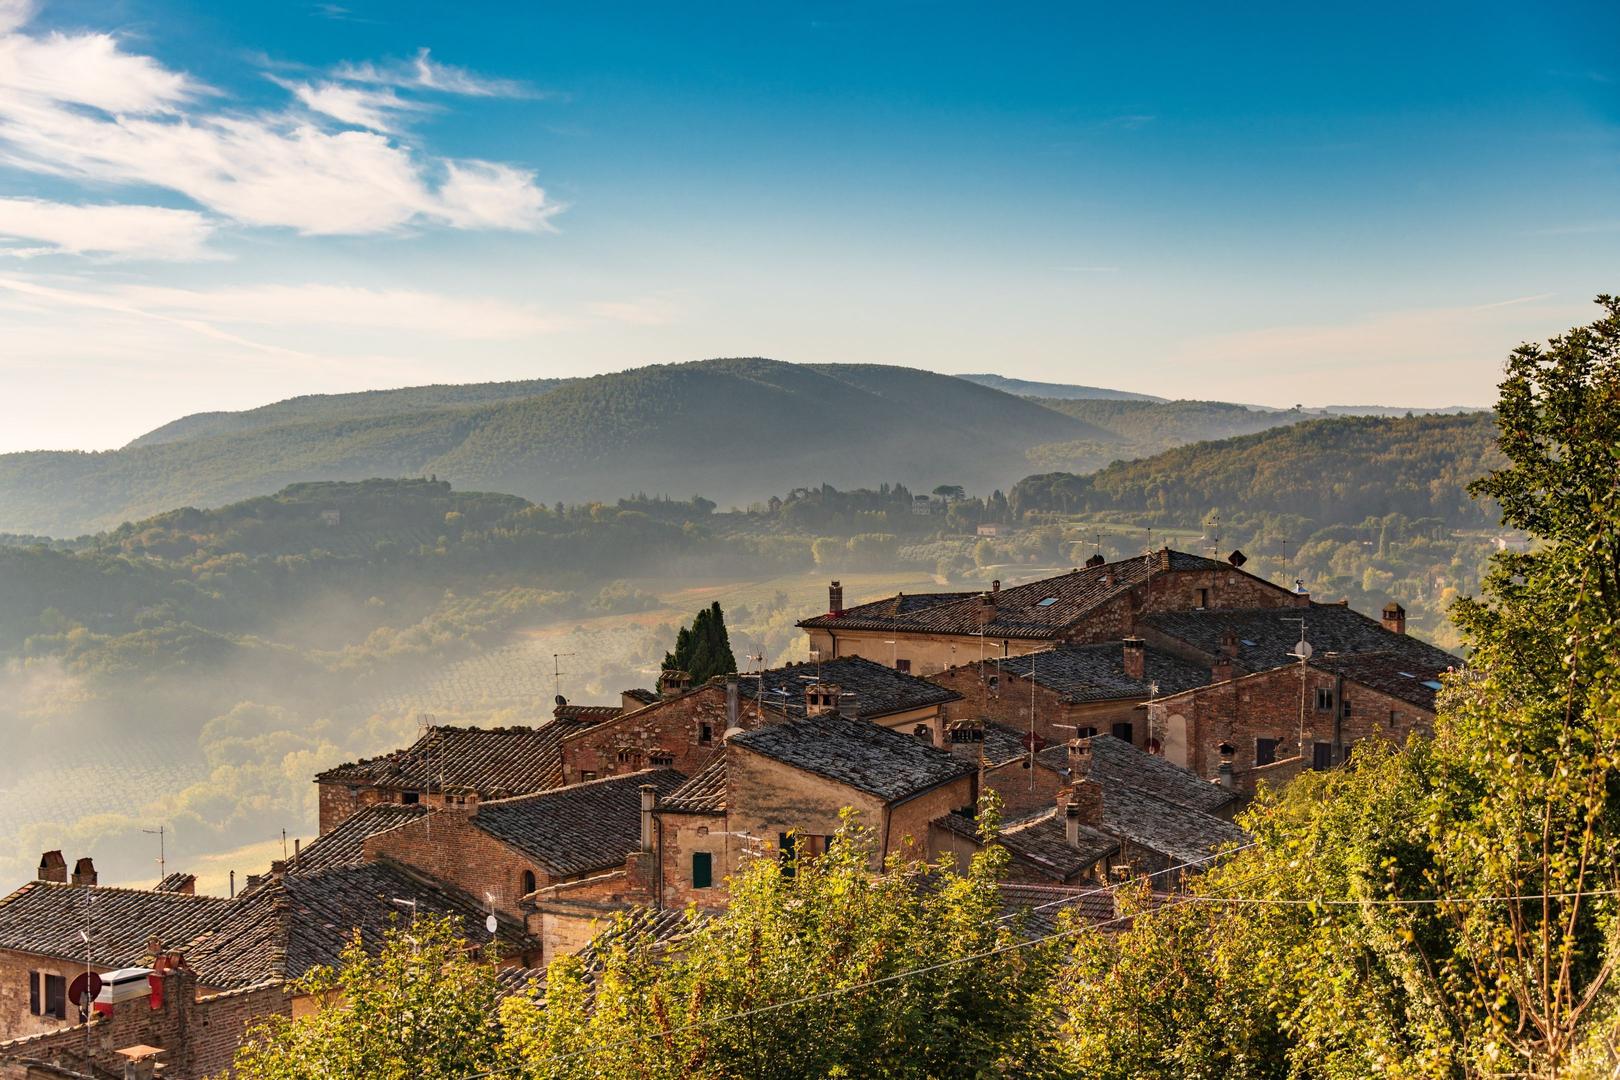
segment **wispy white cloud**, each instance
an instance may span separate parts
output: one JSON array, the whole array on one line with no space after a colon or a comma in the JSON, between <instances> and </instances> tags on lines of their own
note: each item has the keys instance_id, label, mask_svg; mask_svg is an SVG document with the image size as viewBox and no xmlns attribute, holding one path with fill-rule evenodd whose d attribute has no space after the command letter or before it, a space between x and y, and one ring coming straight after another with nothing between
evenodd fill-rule
<instances>
[{"instance_id":1,"label":"wispy white cloud","mask_svg":"<svg viewBox=\"0 0 1620 1080\"><path fill-rule=\"evenodd\" d=\"M142 205L73 205L30 198L0 197L0 255L25 256L44 254L101 255L124 258L188 260L210 257L206 244L216 227L205 215L194 211Z\"/></svg>"},{"instance_id":2,"label":"wispy white cloud","mask_svg":"<svg viewBox=\"0 0 1620 1080\"><path fill-rule=\"evenodd\" d=\"M339 65L333 72L334 78L347 82L382 85L402 88L411 87L459 95L481 97L536 97L534 90L520 81L484 76L458 66L443 64L433 60L429 50L424 48L409 60L384 63L364 62Z\"/></svg>"},{"instance_id":3,"label":"wispy white cloud","mask_svg":"<svg viewBox=\"0 0 1620 1080\"><path fill-rule=\"evenodd\" d=\"M110 34L27 33L28 8L13 0L0 0L0 160L15 167L102 184L150 184L180 193L214 214L244 225L282 227L313 235L377 233L426 222L467 229L538 230L558 208L548 202L532 172L512 165L425 156L389 137L390 116L405 109L393 90L314 82L294 91L314 116L290 112L233 112L220 107L219 94L151 58L129 52ZM412 64L414 85L453 93L489 95L502 91L501 83L433 62L423 53Z\"/></svg>"}]
</instances>

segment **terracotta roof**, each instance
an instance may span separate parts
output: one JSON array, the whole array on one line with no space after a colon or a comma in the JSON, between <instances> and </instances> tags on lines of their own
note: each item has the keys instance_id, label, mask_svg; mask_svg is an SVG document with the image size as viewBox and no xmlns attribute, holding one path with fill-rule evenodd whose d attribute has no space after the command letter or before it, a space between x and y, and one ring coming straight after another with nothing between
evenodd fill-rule
<instances>
[{"instance_id":1,"label":"terracotta roof","mask_svg":"<svg viewBox=\"0 0 1620 1080\"><path fill-rule=\"evenodd\" d=\"M1095 885L1073 886L1002 883L1000 887L1004 919L1017 922L1026 938L1046 937L1058 932L1060 916L1067 910L1086 922L1106 922L1116 918L1117 911L1113 891Z\"/></svg>"},{"instance_id":2,"label":"terracotta roof","mask_svg":"<svg viewBox=\"0 0 1620 1080\"><path fill-rule=\"evenodd\" d=\"M864 720L852 720L832 715L820 715L771 724L733 736L728 744L822 776L890 802L975 772L975 766L912 736L895 732Z\"/></svg>"},{"instance_id":3,"label":"terracotta roof","mask_svg":"<svg viewBox=\"0 0 1620 1080\"><path fill-rule=\"evenodd\" d=\"M1003 825L996 838L1014 858L1061 882L1085 871L1101 860L1119 851L1119 840L1098 830L1080 825L1080 847L1070 846L1067 841L1066 823L1055 806L1035 815ZM968 814L958 811L933 820L933 824L976 841L979 839L977 822Z\"/></svg>"},{"instance_id":4,"label":"terracotta roof","mask_svg":"<svg viewBox=\"0 0 1620 1080\"><path fill-rule=\"evenodd\" d=\"M308 873L288 873L231 902L212 926L184 949L201 984L226 990L276 979L296 979L318 965L336 965L357 931L368 950L379 948L385 931L411 919L412 907L395 901L416 901L416 915L447 915L457 920L471 943L490 940L483 924L488 912L486 903L461 891L387 861L356 866L340 866ZM539 947L518 921L498 913L498 939L508 955Z\"/></svg>"},{"instance_id":5,"label":"terracotta roof","mask_svg":"<svg viewBox=\"0 0 1620 1080\"><path fill-rule=\"evenodd\" d=\"M658 701L660 697L656 691L644 688L633 688L621 691L621 696L637 701L644 705L649 705Z\"/></svg>"},{"instance_id":6,"label":"terracotta roof","mask_svg":"<svg viewBox=\"0 0 1620 1080\"><path fill-rule=\"evenodd\" d=\"M805 714L805 687L819 683L836 686L843 692L853 694L856 708L861 718L870 719L937 705L960 699L959 693L863 657L851 656L820 662L797 663L766 671L760 676L746 674L740 677L740 692L748 699L755 700L762 684L765 703L768 708L792 716Z\"/></svg>"},{"instance_id":7,"label":"terracotta roof","mask_svg":"<svg viewBox=\"0 0 1620 1080\"><path fill-rule=\"evenodd\" d=\"M617 718L625 711L621 705L596 705L563 703L554 707L553 718L561 720L588 721L592 723L598 723Z\"/></svg>"},{"instance_id":8,"label":"terracotta roof","mask_svg":"<svg viewBox=\"0 0 1620 1080\"><path fill-rule=\"evenodd\" d=\"M640 786L651 785L663 796L671 795L686 779L673 769L652 769L580 783L538 794L481 803L468 819L473 826L527 854L555 876L580 874L620 864L640 845Z\"/></svg>"},{"instance_id":9,"label":"terracotta roof","mask_svg":"<svg viewBox=\"0 0 1620 1080\"><path fill-rule=\"evenodd\" d=\"M1305 639L1312 645L1314 655L1388 653L1412 667L1433 671L1461 665L1461 659L1414 637L1385 629L1380 622L1344 606L1311 604L1308 608L1216 610L1162 613L1144 618L1142 624L1212 656L1219 652L1221 636L1229 631L1239 640L1234 665L1239 672L1256 672L1299 663L1292 654L1301 634L1300 618L1305 618Z\"/></svg>"},{"instance_id":10,"label":"terracotta roof","mask_svg":"<svg viewBox=\"0 0 1620 1080\"><path fill-rule=\"evenodd\" d=\"M0 900L0 949L50 956L84 963L88 949L80 934L83 929L90 933L89 958L94 965L112 968L134 966L149 954L148 938L156 934L168 948L180 948L226 910L231 902L222 898L152 890L76 885L33 881Z\"/></svg>"},{"instance_id":11,"label":"terracotta roof","mask_svg":"<svg viewBox=\"0 0 1620 1080\"><path fill-rule=\"evenodd\" d=\"M400 826L429 812L427 807L420 804L378 804L358 811L302 849L295 861L293 869L302 874L337 866L355 866L364 862L363 847L366 840L372 836Z\"/></svg>"},{"instance_id":12,"label":"terracotta roof","mask_svg":"<svg viewBox=\"0 0 1620 1080\"><path fill-rule=\"evenodd\" d=\"M604 920L605 926L577 955L586 973L593 976L602 970L604 954L620 941L629 938L641 938L659 950L683 941L712 917L683 907L660 909L632 909L611 920ZM536 993L544 989L546 969L518 967L502 970L498 976L501 995L505 997L521 993Z\"/></svg>"},{"instance_id":13,"label":"terracotta roof","mask_svg":"<svg viewBox=\"0 0 1620 1080\"><path fill-rule=\"evenodd\" d=\"M985 668L987 674L995 672L1024 679L1033 671L1035 683L1060 695L1069 704L1116 700L1145 701L1151 696L1151 684L1157 684L1159 696L1176 693L1208 684L1212 678L1208 667L1192 663L1166 651L1144 646L1144 679L1136 679L1125 673L1123 641L1115 641L1088 645L1060 645L1052 649L1007 658Z\"/></svg>"},{"instance_id":14,"label":"terracotta roof","mask_svg":"<svg viewBox=\"0 0 1620 1080\"><path fill-rule=\"evenodd\" d=\"M560 741L568 735L591 726L590 720L555 719L538 727L485 728L440 726L431 728L411 746L379 757L341 765L316 775L318 783L346 783L358 786L437 792L442 787L473 790L483 798L496 798L545 790L562 784Z\"/></svg>"},{"instance_id":15,"label":"terracotta roof","mask_svg":"<svg viewBox=\"0 0 1620 1080\"><path fill-rule=\"evenodd\" d=\"M196 878L194 874L177 871L166 875L154 888L157 892L183 892L194 887Z\"/></svg>"},{"instance_id":16,"label":"terracotta roof","mask_svg":"<svg viewBox=\"0 0 1620 1080\"><path fill-rule=\"evenodd\" d=\"M1235 572L1231 565L1188 553L1167 549L1095 567L1079 568L1062 575L1000 590L993 595L994 607L987 622L981 622L982 593L935 594L921 598L896 596L848 608L837 616L830 613L801 621L798 626L809 629L904 631L1029 639L1055 638L1105 602L1165 571L1215 570Z\"/></svg>"},{"instance_id":17,"label":"terracotta roof","mask_svg":"<svg viewBox=\"0 0 1620 1080\"><path fill-rule=\"evenodd\" d=\"M1232 804L1236 798L1235 794L1160 756L1147 753L1122 739L1109 735L1097 735L1090 738L1092 760L1088 777L1103 786L1106 792L1119 788L1128 788L1185 808L1206 813L1216 812ZM1045 748L1037 756L1040 763L1066 774L1069 767L1069 744L1064 743Z\"/></svg>"},{"instance_id":18,"label":"terracotta roof","mask_svg":"<svg viewBox=\"0 0 1620 1080\"><path fill-rule=\"evenodd\" d=\"M1460 665L1461 661L1451 658L1451 662L1442 667L1434 663L1418 663L1421 658L1407 651L1403 653L1387 652L1353 654L1315 653L1309 663L1313 667L1340 675L1347 680L1373 689L1432 713L1436 708L1436 696L1442 685L1440 677L1446 670Z\"/></svg>"},{"instance_id":19,"label":"terracotta roof","mask_svg":"<svg viewBox=\"0 0 1620 1080\"><path fill-rule=\"evenodd\" d=\"M660 809L690 813L719 813L724 811L727 791L726 755L719 752L710 763L660 803Z\"/></svg>"}]
</instances>

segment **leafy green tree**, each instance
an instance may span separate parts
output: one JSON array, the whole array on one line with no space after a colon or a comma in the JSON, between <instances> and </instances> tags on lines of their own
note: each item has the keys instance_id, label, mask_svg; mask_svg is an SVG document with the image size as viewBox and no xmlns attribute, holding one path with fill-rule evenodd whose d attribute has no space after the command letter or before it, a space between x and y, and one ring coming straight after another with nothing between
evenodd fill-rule
<instances>
[{"instance_id":1,"label":"leafy green tree","mask_svg":"<svg viewBox=\"0 0 1620 1080\"><path fill-rule=\"evenodd\" d=\"M1028 1075L1035 1066L1042 1023L1035 993L1050 973L1050 946L1025 947L1013 923L1002 918L996 881L1007 855L991 845L959 876L934 866L928 878L894 858L881 874L873 869L874 836L849 813L825 855L792 861L793 875L783 874L773 853L755 859L730 881L731 905L724 915L694 926L686 939L665 948L628 934L603 955L601 971L587 974L576 958L563 958L549 969L545 1004L514 998L502 1011L510 1046L527 1080L679 1078L978 1077Z\"/></svg>"},{"instance_id":2,"label":"leafy green tree","mask_svg":"<svg viewBox=\"0 0 1620 1080\"><path fill-rule=\"evenodd\" d=\"M339 968L316 968L300 981L295 991L328 1004L299 1019L274 1017L252 1029L234 1063L235 1075L266 1080L455 1080L495 1068L503 1061L497 1013L500 999L495 964L469 957L457 929L449 919L422 917L389 932L378 955L372 956L356 941L345 949Z\"/></svg>"},{"instance_id":3,"label":"leafy green tree","mask_svg":"<svg viewBox=\"0 0 1620 1080\"><path fill-rule=\"evenodd\" d=\"M735 673L737 666L731 649L723 612L720 603L716 600L709 607L699 611L690 627L683 628L678 632L675 648L665 656L662 666L663 670L676 670L688 673L696 685L706 682L714 676Z\"/></svg>"}]
</instances>

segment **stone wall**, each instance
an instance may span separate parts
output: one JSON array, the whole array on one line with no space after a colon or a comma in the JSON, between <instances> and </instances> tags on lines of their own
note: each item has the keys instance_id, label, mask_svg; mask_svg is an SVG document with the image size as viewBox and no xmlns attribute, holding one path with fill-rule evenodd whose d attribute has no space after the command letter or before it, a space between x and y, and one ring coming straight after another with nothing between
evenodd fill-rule
<instances>
[{"instance_id":1,"label":"stone wall","mask_svg":"<svg viewBox=\"0 0 1620 1080\"><path fill-rule=\"evenodd\" d=\"M689 777L695 775L721 751L725 731L730 724L725 686L710 684L568 736L562 744L564 783L568 784L660 766L671 767ZM743 698L738 705L737 723L747 729L757 725L757 708Z\"/></svg>"},{"instance_id":2,"label":"stone wall","mask_svg":"<svg viewBox=\"0 0 1620 1080\"><path fill-rule=\"evenodd\" d=\"M555 883L540 864L474 826L470 819L476 807L439 811L367 838L364 847L365 860L389 859L409 866L429 876L451 883L475 897L493 896L498 910L521 917L519 902L525 894L523 875L526 870L535 874L535 888L543 888Z\"/></svg>"}]
</instances>

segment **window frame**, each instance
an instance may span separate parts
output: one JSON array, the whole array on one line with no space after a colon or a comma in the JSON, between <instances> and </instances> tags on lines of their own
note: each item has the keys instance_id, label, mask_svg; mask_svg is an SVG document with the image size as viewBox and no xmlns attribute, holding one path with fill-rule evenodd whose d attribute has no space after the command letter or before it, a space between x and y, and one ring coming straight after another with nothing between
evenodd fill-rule
<instances>
[{"instance_id":1,"label":"window frame","mask_svg":"<svg viewBox=\"0 0 1620 1080\"><path fill-rule=\"evenodd\" d=\"M1278 760L1277 753L1281 740L1276 738L1260 737L1255 738L1255 750L1254 759L1256 768L1262 767L1273 764Z\"/></svg>"},{"instance_id":2,"label":"window frame","mask_svg":"<svg viewBox=\"0 0 1620 1080\"><path fill-rule=\"evenodd\" d=\"M691 880L693 889L708 889L714 887L713 862L713 856L711 852L705 851L693 851L691 861Z\"/></svg>"}]
</instances>

